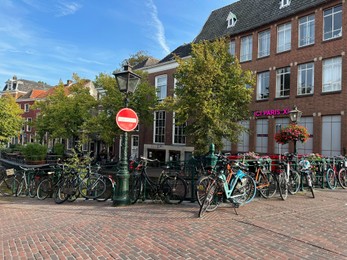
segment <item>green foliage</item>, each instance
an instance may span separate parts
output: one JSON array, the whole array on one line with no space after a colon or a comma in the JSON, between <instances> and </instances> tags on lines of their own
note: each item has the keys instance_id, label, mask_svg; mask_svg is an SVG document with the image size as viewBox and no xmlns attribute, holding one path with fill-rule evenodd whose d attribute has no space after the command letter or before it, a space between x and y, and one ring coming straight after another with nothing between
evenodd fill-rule
<instances>
[{"instance_id":1,"label":"green foliage","mask_svg":"<svg viewBox=\"0 0 347 260\"><path fill-rule=\"evenodd\" d=\"M76 75L74 75L75 84L67 89L61 82L54 92L54 93L47 97L47 99L42 101L36 102L34 108L40 109L40 113L34 123L36 129L41 138L42 138L47 131L51 138L79 138L82 132L84 123L92 117L90 112L91 108L95 106L96 100L89 94L89 89L85 87L85 80L81 79Z\"/></svg>"},{"instance_id":2,"label":"green foliage","mask_svg":"<svg viewBox=\"0 0 347 260\"><path fill-rule=\"evenodd\" d=\"M24 122L23 123L23 118L21 116L23 112L18 105L13 97L9 95L5 95L0 98L0 119L1 117L0 124L0 143L5 142L7 142L10 137L14 137L19 135L22 126Z\"/></svg>"},{"instance_id":3,"label":"green foliage","mask_svg":"<svg viewBox=\"0 0 347 260\"><path fill-rule=\"evenodd\" d=\"M238 136L244 129L238 122L249 118L249 106L253 89L245 86L254 84L254 78L251 72L242 70L240 65L237 59L229 54L227 42L222 39L211 42L205 41L196 44L192 44L192 54L190 59L175 58L179 65L177 69L175 76L177 83L174 97L170 97L162 104L158 108L170 109L176 112L176 119L182 123L188 121L186 132L191 139L197 153L206 153L210 143L214 143L217 149L221 149L222 145L222 139L225 138L233 142L237 142Z\"/></svg>"},{"instance_id":4,"label":"green foliage","mask_svg":"<svg viewBox=\"0 0 347 260\"><path fill-rule=\"evenodd\" d=\"M47 152L47 147L38 143L30 143L24 146L23 146L21 151L24 156L26 160L32 160L34 161L43 160L46 158Z\"/></svg>"},{"instance_id":5,"label":"green foliage","mask_svg":"<svg viewBox=\"0 0 347 260\"><path fill-rule=\"evenodd\" d=\"M92 161L92 159L90 156L90 154L82 155L80 151L82 151L82 142L78 141L78 142L75 147L71 151L72 153L70 157L66 159L66 164L68 167L69 168L73 169L81 173L85 173L87 172L87 168L86 167L90 165Z\"/></svg>"},{"instance_id":6,"label":"green foliage","mask_svg":"<svg viewBox=\"0 0 347 260\"><path fill-rule=\"evenodd\" d=\"M62 156L64 155L64 145L61 143L55 143L53 147L53 153L57 155Z\"/></svg>"},{"instance_id":7,"label":"green foliage","mask_svg":"<svg viewBox=\"0 0 347 260\"><path fill-rule=\"evenodd\" d=\"M94 84L96 87L104 89L105 95L98 101L98 105L94 109L94 116L89 119L84 125L84 130L90 135L98 135L102 141L103 141L107 144L112 144L114 136L121 134L121 131L118 127L115 121L116 115L120 109L124 107L125 94L122 94L119 90L115 78L109 75L100 73L96 78ZM141 123L145 124L152 123L153 117L151 110L157 103L156 98L155 88L148 83L147 79L147 75L140 71L136 71L142 78L134 94L129 94L129 102L128 106L136 111L137 114Z\"/></svg>"},{"instance_id":8,"label":"green foliage","mask_svg":"<svg viewBox=\"0 0 347 260\"><path fill-rule=\"evenodd\" d=\"M132 55L127 59L124 60L121 65L124 66L125 64L129 64L133 67L137 65L146 60L149 56L146 51L138 51L137 53Z\"/></svg>"}]
</instances>

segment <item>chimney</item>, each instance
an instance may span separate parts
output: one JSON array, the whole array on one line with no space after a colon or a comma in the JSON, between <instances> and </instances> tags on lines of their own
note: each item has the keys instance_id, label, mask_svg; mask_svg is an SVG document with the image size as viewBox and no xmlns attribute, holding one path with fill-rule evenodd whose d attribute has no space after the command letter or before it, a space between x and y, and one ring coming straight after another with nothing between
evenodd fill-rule
<instances>
[{"instance_id":1,"label":"chimney","mask_svg":"<svg viewBox=\"0 0 347 260\"><path fill-rule=\"evenodd\" d=\"M67 86L70 86L72 84L72 80L67 80Z\"/></svg>"}]
</instances>

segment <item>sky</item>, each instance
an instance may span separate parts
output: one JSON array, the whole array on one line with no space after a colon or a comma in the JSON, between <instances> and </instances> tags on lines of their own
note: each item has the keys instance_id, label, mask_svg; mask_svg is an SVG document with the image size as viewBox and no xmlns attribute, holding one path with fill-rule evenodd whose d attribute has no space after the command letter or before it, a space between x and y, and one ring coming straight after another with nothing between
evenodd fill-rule
<instances>
[{"instance_id":1,"label":"sky","mask_svg":"<svg viewBox=\"0 0 347 260\"><path fill-rule=\"evenodd\" d=\"M212 11L235 2L235 0L75 0L0 0L0 89L4 87L6 81L16 75L18 79L41 81L53 86L58 84L60 80L64 82L72 78L73 73L77 73L81 78L93 80L101 73L111 74L115 69L119 69L123 60L140 51L144 51L150 56L161 59L182 44L191 42L198 34Z\"/></svg>"}]
</instances>

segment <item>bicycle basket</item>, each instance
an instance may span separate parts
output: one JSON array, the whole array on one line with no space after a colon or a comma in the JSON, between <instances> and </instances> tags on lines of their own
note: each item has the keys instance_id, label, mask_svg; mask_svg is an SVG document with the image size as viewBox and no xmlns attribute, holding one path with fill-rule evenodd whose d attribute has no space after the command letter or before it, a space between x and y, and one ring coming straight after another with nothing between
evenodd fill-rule
<instances>
[{"instance_id":1,"label":"bicycle basket","mask_svg":"<svg viewBox=\"0 0 347 260\"><path fill-rule=\"evenodd\" d=\"M6 169L6 174L7 176L11 176L15 174L15 173L13 168L9 169Z\"/></svg>"}]
</instances>

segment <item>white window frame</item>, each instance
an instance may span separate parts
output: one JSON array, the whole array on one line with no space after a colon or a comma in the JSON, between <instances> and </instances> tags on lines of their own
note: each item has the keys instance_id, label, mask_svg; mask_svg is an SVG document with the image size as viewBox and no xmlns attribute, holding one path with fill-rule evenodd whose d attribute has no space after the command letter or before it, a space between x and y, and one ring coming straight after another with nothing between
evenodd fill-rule
<instances>
[{"instance_id":1,"label":"white window frame","mask_svg":"<svg viewBox=\"0 0 347 260\"><path fill-rule=\"evenodd\" d=\"M268 151L268 128L269 124L268 119L257 119L256 122L256 143L255 152L260 153L267 153Z\"/></svg>"},{"instance_id":2,"label":"white window frame","mask_svg":"<svg viewBox=\"0 0 347 260\"><path fill-rule=\"evenodd\" d=\"M235 40L231 40L233 41L230 41L229 46L229 53L234 56L235 56L236 52L236 44Z\"/></svg>"},{"instance_id":3,"label":"white window frame","mask_svg":"<svg viewBox=\"0 0 347 260\"><path fill-rule=\"evenodd\" d=\"M275 121L275 133L279 132L282 129L289 125L289 118L276 118ZM274 149L275 154L284 154L284 153L289 151L289 144L280 144L276 142L275 143Z\"/></svg>"},{"instance_id":4,"label":"white window frame","mask_svg":"<svg viewBox=\"0 0 347 260\"><path fill-rule=\"evenodd\" d=\"M167 96L167 80L168 78L166 74L164 75L156 76L155 79L155 84L157 97L159 101L160 101L166 98Z\"/></svg>"},{"instance_id":5,"label":"white window frame","mask_svg":"<svg viewBox=\"0 0 347 260\"><path fill-rule=\"evenodd\" d=\"M312 61L311 63L307 63L298 65L298 71L297 90L297 94L299 95L312 94L314 93L314 64ZM309 82L313 84L308 84ZM304 82L303 80L304 77Z\"/></svg>"},{"instance_id":6,"label":"white window frame","mask_svg":"<svg viewBox=\"0 0 347 260\"><path fill-rule=\"evenodd\" d=\"M265 100L269 99L270 78L270 73L269 71L265 71L265 72L258 73L257 78L257 100ZM266 91L266 87L267 89L267 94ZM267 86L265 85L266 83L267 85Z\"/></svg>"},{"instance_id":7,"label":"white window frame","mask_svg":"<svg viewBox=\"0 0 347 260\"><path fill-rule=\"evenodd\" d=\"M238 139L239 140L237 144L237 151L240 152L249 152L249 132L246 131L241 133ZM238 123L244 127L249 130L250 126L250 121L248 120L244 120L246 121L242 121Z\"/></svg>"},{"instance_id":8,"label":"white window frame","mask_svg":"<svg viewBox=\"0 0 347 260\"><path fill-rule=\"evenodd\" d=\"M290 22L278 26L277 29L277 53L285 52L286 51L291 50L291 28L292 26Z\"/></svg>"},{"instance_id":9,"label":"white window frame","mask_svg":"<svg viewBox=\"0 0 347 260\"><path fill-rule=\"evenodd\" d=\"M231 12L228 14L227 20L228 24L227 28L233 27L235 26L237 22L237 18L235 14Z\"/></svg>"},{"instance_id":10,"label":"white window frame","mask_svg":"<svg viewBox=\"0 0 347 260\"><path fill-rule=\"evenodd\" d=\"M253 39L252 35L250 35L241 38L241 43L240 58L240 62L244 62L252 60L252 39Z\"/></svg>"},{"instance_id":11,"label":"white window frame","mask_svg":"<svg viewBox=\"0 0 347 260\"><path fill-rule=\"evenodd\" d=\"M310 135L308 139L305 143L299 142L297 142L297 150L298 154L308 154L313 153L313 117L301 117L299 124L307 128L308 131Z\"/></svg>"},{"instance_id":12,"label":"white window frame","mask_svg":"<svg viewBox=\"0 0 347 260\"><path fill-rule=\"evenodd\" d=\"M341 4L328 9L327 9L323 11L323 39L324 41L333 39L342 36L342 22L343 24L342 17L342 6ZM337 28L334 28L336 19L335 19L337 15L340 15L341 19L341 27ZM328 18L329 19L331 23L331 28L327 28L326 22ZM325 31L328 29L329 29L329 31ZM329 37L330 33L332 35ZM331 14L330 12L331 10Z\"/></svg>"},{"instance_id":13,"label":"white window frame","mask_svg":"<svg viewBox=\"0 0 347 260\"><path fill-rule=\"evenodd\" d=\"M29 112L29 104L25 103L24 106L24 112Z\"/></svg>"},{"instance_id":14,"label":"white window frame","mask_svg":"<svg viewBox=\"0 0 347 260\"><path fill-rule=\"evenodd\" d=\"M340 57L334 57L336 58L327 59L323 60L322 67L322 74L323 72L322 79L322 92L326 92L339 91L341 90L342 78L342 58Z\"/></svg>"},{"instance_id":15,"label":"white window frame","mask_svg":"<svg viewBox=\"0 0 347 260\"><path fill-rule=\"evenodd\" d=\"M26 118L27 123L26 128L26 132L31 132L32 129L30 125L28 125L32 122L32 118L31 117L27 117L29 118Z\"/></svg>"},{"instance_id":16,"label":"white window frame","mask_svg":"<svg viewBox=\"0 0 347 260\"><path fill-rule=\"evenodd\" d=\"M276 72L276 98L285 97L289 97L290 93L290 67L287 67L279 69ZM289 82L288 86L284 83L286 83L286 77L289 73ZM288 95L285 95L285 92L288 91Z\"/></svg>"},{"instance_id":17,"label":"white window frame","mask_svg":"<svg viewBox=\"0 0 347 260\"><path fill-rule=\"evenodd\" d=\"M290 5L291 1L292 0L281 0L280 9L284 8Z\"/></svg>"},{"instance_id":18,"label":"white window frame","mask_svg":"<svg viewBox=\"0 0 347 260\"><path fill-rule=\"evenodd\" d=\"M162 110L158 111L155 111L154 114L154 124L153 139L153 143L158 143L162 144L165 143L165 137L166 119L166 112Z\"/></svg>"},{"instance_id":19,"label":"white window frame","mask_svg":"<svg viewBox=\"0 0 347 260\"><path fill-rule=\"evenodd\" d=\"M322 116L322 135L321 139L322 143L322 150L321 154L325 156L336 156L341 155L341 132L342 120L341 115L333 115L331 116Z\"/></svg>"},{"instance_id":20,"label":"white window frame","mask_svg":"<svg viewBox=\"0 0 347 260\"><path fill-rule=\"evenodd\" d=\"M298 28L299 26L298 41L298 46L301 47L302 47L314 44L315 42L315 15L313 14L301 18L299 19Z\"/></svg>"},{"instance_id":21,"label":"white window frame","mask_svg":"<svg viewBox=\"0 0 347 260\"><path fill-rule=\"evenodd\" d=\"M186 121L183 125L176 125L175 113L173 113L173 125L172 138L173 144L178 145L182 145L186 144L186 138L185 129L187 125ZM180 141L175 141L177 140L182 140Z\"/></svg>"},{"instance_id":22,"label":"white window frame","mask_svg":"<svg viewBox=\"0 0 347 260\"><path fill-rule=\"evenodd\" d=\"M266 30L259 33L258 34L258 58L260 58L265 57L270 55L270 45L271 37L270 30Z\"/></svg>"}]
</instances>

